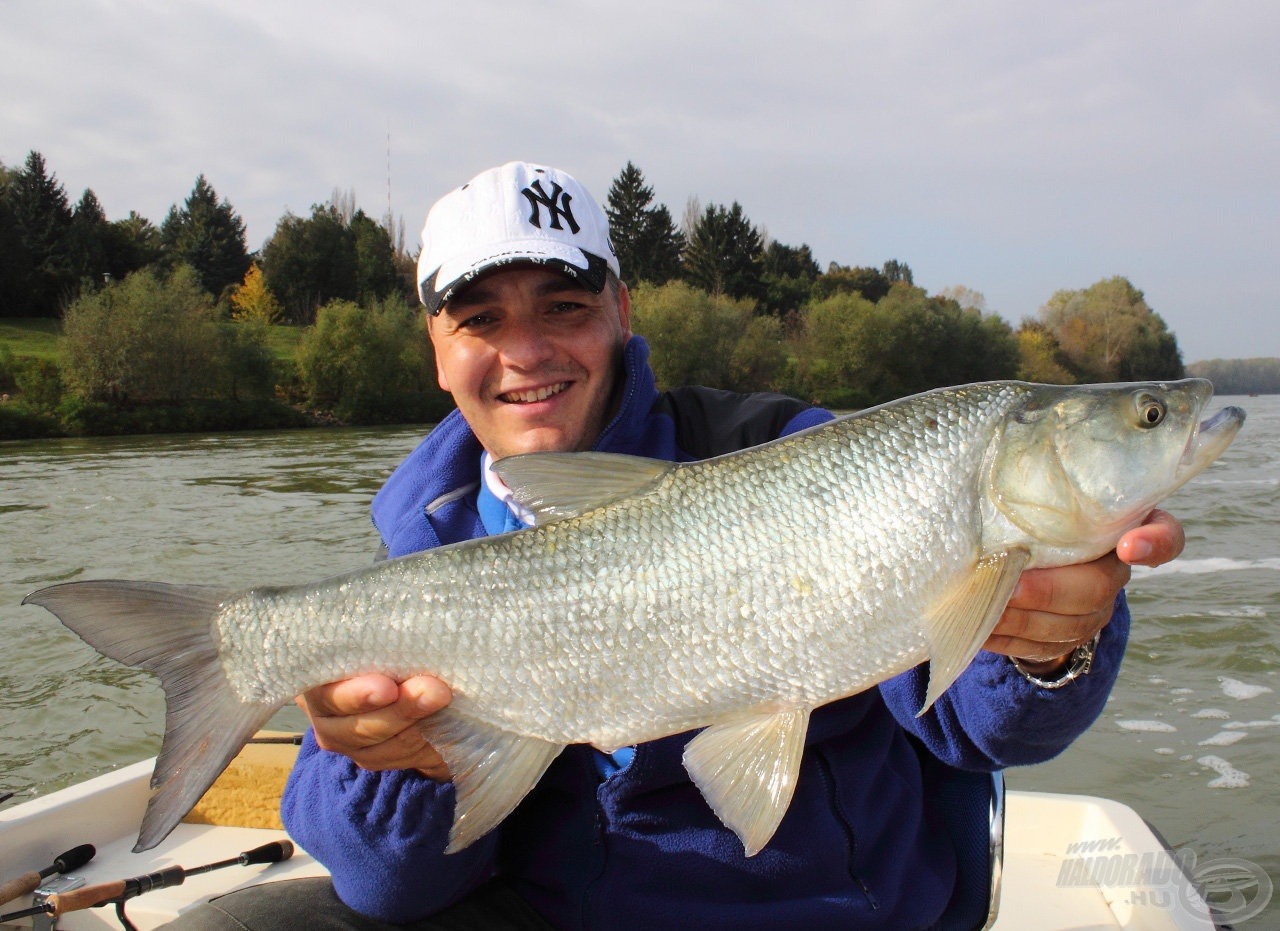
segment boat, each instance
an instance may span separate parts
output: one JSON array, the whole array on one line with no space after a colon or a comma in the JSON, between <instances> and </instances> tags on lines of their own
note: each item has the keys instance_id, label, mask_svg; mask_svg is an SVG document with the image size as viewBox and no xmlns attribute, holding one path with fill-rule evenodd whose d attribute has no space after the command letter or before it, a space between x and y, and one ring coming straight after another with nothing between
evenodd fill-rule
<instances>
[{"instance_id":1,"label":"boat","mask_svg":"<svg viewBox=\"0 0 1280 931\"><path fill-rule=\"evenodd\" d=\"M0 916L34 909L52 895L69 904L74 890L154 888L124 899L121 904L129 922L140 931L156 927L213 896L260 882L326 875L324 867L299 848L280 862L258 864L243 855L266 846L280 856L286 836L278 820L278 798L296 751L296 740L263 734L261 741L247 746L193 811L158 847L137 855L131 851L147 801L153 760L145 760L25 802L0 805L0 885L48 868L51 874L37 890L0 904ZM1132 808L1112 800L1087 796L1003 790L1003 816L993 819L993 846L1004 853L997 857L995 907L987 927L993 931L1111 931L1207 931L1216 927L1211 909L1159 836ZM115 900L97 907L65 908L53 919L43 913L0 922L1 927L97 931L122 929ZM95 857L82 866L60 874L49 867L65 852L85 843L95 845ZM120 879L149 880L119 887Z\"/></svg>"}]
</instances>

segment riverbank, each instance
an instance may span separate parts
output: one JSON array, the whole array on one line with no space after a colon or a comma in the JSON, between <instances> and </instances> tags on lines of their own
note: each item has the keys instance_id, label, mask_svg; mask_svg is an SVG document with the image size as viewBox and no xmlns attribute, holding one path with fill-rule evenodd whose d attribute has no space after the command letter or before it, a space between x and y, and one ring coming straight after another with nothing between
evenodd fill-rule
<instances>
[{"instance_id":1,"label":"riverbank","mask_svg":"<svg viewBox=\"0 0 1280 931\"><path fill-rule=\"evenodd\" d=\"M296 356L306 328L276 324L265 328L264 341L274 375L275 397L198 398L169 403L156 402L113 404L90 400L65 392L61 373L64 362L61 321L41 318L0 319L0 441L54 438L295 429L318 427L363 426L436 422L452 409L451 398L439 391L380 396L359 406L359 418L343 417L333 411L306 404L297 379Z\"/></svg>"}]
</instances>

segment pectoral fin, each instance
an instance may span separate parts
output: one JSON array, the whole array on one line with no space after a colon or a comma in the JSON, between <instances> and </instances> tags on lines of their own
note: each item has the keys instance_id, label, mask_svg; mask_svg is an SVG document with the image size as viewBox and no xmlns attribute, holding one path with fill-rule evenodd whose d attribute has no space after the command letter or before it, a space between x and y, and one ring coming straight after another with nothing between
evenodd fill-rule
<instances>
[{"instance_id":1,"label":"pectoral fin","mask_svg":"<svg viewBox=\"0 0 1280 931\"><path fill-rule=\"evenodd\" d=\"M700 733L686 746L683 757L685 767L713 811L742 841L746 856L753 856L771 839L791 800L798 776L810 712L808 708L786 712L756 715L709 727Z\"/></svg>"},{"instance_id":2,"label":"pectoral fin","mask_svg":"<svg viewBox=\"0 0 1280 931\"><path fill-rule=\"evenodd\" d=\"M458 852L493 830L519 803L536 784L564 746L500 729L476 721L447 708L427 718L420 726L426 737L440 753L448 767L455 787L455 812L446 853Z\"/></svg>"},{"instance_id":3,"label":"pectoral fin","mask_svg":"<svg viewBox=\"0 0 1280 931\"><path fill-rule=\"evenodd\" d=\"M979 561L972 572L946 591L925 618L926 634L930 648L929 686L920 714L924 713L968 666L997 623L1030 556L1023 548L989 555Z\"/></svg>"},{"instance_id":4,"label":"pectoral fin","mask_svg":"<svg viewBox=\"0 0 1280 931\"><path fill-rule=\"evenodd\" d=\"M618 454L583 452L579 453L529 453L498 460L491 467L513 491L516 500L534 513L537 526L553 520L574 517L622 498L644 493L678 465L671 462Z\"/></svg>"}]
</instances>

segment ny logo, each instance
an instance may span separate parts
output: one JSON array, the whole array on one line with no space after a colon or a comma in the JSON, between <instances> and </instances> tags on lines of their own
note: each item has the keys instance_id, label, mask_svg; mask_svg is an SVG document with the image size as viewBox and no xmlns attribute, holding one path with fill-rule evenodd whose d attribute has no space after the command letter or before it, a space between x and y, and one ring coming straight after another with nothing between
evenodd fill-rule
<instances>
[{"instance_id":1,"label":"ny logo","mask_svg":"<svg viewBox=\"0 0 1280 931\"><path fill-rule=\"evenodd\" d=\"M580 228L571 211L572 196L564 193L562 187L553 181L551 195L547 195L538 179L520 192L528 199L531 206L530 223L536 227L542 228L540 207L546 207L550 216L550 228L559 230L563 229L560 222L562 217L573 233L578 233Z\"/></svg>"}]
</instances>

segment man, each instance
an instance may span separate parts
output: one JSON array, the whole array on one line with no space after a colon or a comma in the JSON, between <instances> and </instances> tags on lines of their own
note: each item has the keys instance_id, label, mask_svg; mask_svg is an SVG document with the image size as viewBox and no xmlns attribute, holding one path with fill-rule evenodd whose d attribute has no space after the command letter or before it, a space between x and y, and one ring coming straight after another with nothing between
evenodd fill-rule
<instances>
[{"instance_id":1,"label":"man","mask_svg":"<svg viewBox=\"0 0 1280 931\"><path fill-rule=\"evenodd\" d=\"M1100 712L1118 669L1130 621L1121 591L1132 564L1159 564L1177 556L1184 544L1179 523L1163 512L1123 538L1116 553L1086 565L1025 572L986 650L926 714L917 719L927 672L917 669L814 713L795 797L772 842L753 858L707 808L679 765L684 734L606 755L586 746L569 746L512 815L489 835L457 854L442 853L453 810L448 768L415 724L449 703L448 684L426 675L402 681L367 675L314 689L298 699L312 724L281 806L288 829L332 873L333 883L302 883L241 907L233 894L213 903L245 926L378 928L411 922L413 927L801 927L888 928L973 926L982 920L984 892L964 877L964 838L946 832L959 818L947 806L963 773L1045 760L1064 749ZM630 303L599 207L572 177L554 169L513 163L483 173L437 202L426 219L418 275L441 386L452 393L458 407L397 470L373 502L374 520L390 556L521 527L518 510L487 463L519 452L594 449L678 460L726 452L823 422L830 414L778 396L742 396L696 389L657 393L643 340L630 333ZM979 817L960 832L986 831Z\"/></svg>"}]
</instances>

